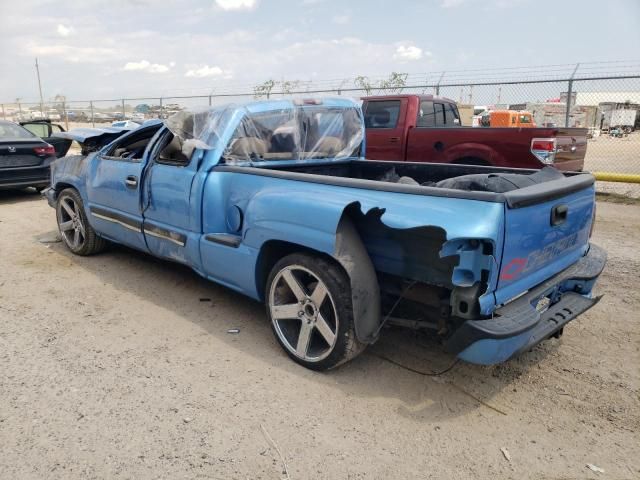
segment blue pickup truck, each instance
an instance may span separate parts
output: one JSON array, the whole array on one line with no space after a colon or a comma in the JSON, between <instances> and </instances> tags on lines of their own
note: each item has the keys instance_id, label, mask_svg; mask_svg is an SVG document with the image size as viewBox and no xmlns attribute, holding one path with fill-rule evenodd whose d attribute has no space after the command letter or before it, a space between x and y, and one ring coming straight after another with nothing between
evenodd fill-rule
<instances>
[{"instance_id":1,"label":"blue pickup truck","mask_svg":"<svg viewBox=\"0 0 640 480\"><path fill-rule=\"evenodd\" d=\"M539 171L475 166L365 160L365 135L361 108L349 99L271 100L180 112L164 122L152 121L126 133L79 132L77 140L91 144L81 155L61 158L53 164L51 186L44 194L55 211L63 242L75 255L97 254L113 241L190 267L203 276L264 303L277 341L294 361L310 369L325 370L350 360L378 339L383 326L389 324L431 330L448 350L467 362L490 364L502 362L561 332L567 323L599 301L591 292L607 258L602 249L589 243L594 221L594 177L586 173L561 173L550 166Z\"/></svg>"}]
</instances>

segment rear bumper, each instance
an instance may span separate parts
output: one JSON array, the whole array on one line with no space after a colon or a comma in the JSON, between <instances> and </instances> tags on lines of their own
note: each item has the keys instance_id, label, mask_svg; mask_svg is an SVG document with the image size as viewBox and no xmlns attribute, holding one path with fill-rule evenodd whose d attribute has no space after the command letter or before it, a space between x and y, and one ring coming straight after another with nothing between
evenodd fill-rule
<instances>
[{"instance_id":1,"label":"rear bumper","mask_svg":"<svg viewBox=\"0 0 640 480\"><path fill-rule=\"evenodd\" d=\"M445 343L445 348L462 359L471 363L486 365L499 363L528 350L542 341L557 333L569 322L596 304L601 298L591 298L591 290L596 280L602 271L606 262L606 252L601 248L592 244L587 254L571 266L528 292L519 298L496 310L492 319L469 320L462 324ZM540 313L536 307L542 298L548 298L551 305Z\"/></svg>"},{"instance_id":2,"label":"rear bumper","mask_svg":"<svg viewBox=\"0 0 640 480\"><path fill-rule=\"evenodd\" d=\"M583 171L584 167L584 159L576 159L564 160L564 159L552 164L555 168L561 171L566 172L572 172Z\"/></svg>"},{"instance_id":3,"label":"rear bumper","mask_svg":"<svg viewBox=\"0 0 640 480\"><path fill-rule=\"evenodd\" d=\"M5 189L22 188L31 186L38 187L48 186L50 182L50 167L48 164L45 166L8 168L0 169L0 188Z\"/></svg>"}]
</instances>

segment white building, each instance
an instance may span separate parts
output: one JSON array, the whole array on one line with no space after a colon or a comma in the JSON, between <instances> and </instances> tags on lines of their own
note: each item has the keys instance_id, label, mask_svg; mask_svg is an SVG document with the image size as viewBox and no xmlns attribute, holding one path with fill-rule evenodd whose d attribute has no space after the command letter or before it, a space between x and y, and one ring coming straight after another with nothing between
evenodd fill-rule
<instances>
[{"instance_id":1,"label":"white building","mask_svg":"<svg viewBox=\"0 0 640 480\"><path fill-rule=\"evenodd\" d=\"M598 106L602 103L616 103L620 104L628 102L632 104L640 104L640 91L614 92L583 92L577 91L575 98L575 105L590 106Z\"/></svg>"}]
</instances>

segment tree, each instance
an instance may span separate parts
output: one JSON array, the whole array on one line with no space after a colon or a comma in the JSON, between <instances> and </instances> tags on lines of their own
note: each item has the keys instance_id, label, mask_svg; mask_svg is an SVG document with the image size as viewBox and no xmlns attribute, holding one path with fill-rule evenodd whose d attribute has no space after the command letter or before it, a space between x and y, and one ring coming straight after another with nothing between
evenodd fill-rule
<instances>
[{"instance_id":1,"label":"tree","mask_svg":"<svg viewBox=\"0 0 640 480\"><path fill-rule=\"evenodd\" d=\"M388 78L373 82L367 76L357 76L354 80L354 84L359 88L365 91L366 95L371 95L374 89L378 89L382 92L393 93L400 93L405 88L408 75L408 73L392 72Z\"/></svg>"},{"instance_id":2,"label":"tree","mask_svg":"<svg viewBox=\"0 0 640 480\"><path fill-rule=\"evenodd\" d=\"M379 85L380 90L386 91L390 93L400 93L406 85L406 81L408 77L408 73L392 72L388 79L380 80Z\"/></svg>"},{"instance_id":3,"label":"tree","mask_svg":"<svg viewBox=\"0 0 640 480\"><path fill-rule=\"evenodd\" d=\"M53 108L57 110L57 111L61 113L65 110L66 105L66 96L61 94L57 94L54 98L54 104Z\"/></svg>"},{"instance_id":4,"label":"tree","mask_svg":"<svg viewBox=\"0 0 640 480\"><path fill-rule=\"evenodd\" d=\"M258 99L264 97L269 99L271 92L276 84L275 80L270 79L259 85L254 87L254 98Z\"/></svg>"},{"instance_id":5,"label":"tree","mask_svg":"<svg viewBox=\"0 0 640 480\"><path fill-rule=\"evenodd\" d=\"M365 91L365 92L367 96L371 95L372 91L374 87L371 82L369 78L365 76L357 76L354 80L354 84L359 88L360 88Z\"/></svg>"},{"instance_id":6,"label":"tree","mask_svg":"<svg viewBox=\"0 0 640 480\"><path fill-rule=\"evenodd\" d=\"M282 94L289 94L293 91L300 85L300 81L298 80L289 81L287 80L281 80L283 81L279 82L280 88Z\"/></svg>"}]
</instances>

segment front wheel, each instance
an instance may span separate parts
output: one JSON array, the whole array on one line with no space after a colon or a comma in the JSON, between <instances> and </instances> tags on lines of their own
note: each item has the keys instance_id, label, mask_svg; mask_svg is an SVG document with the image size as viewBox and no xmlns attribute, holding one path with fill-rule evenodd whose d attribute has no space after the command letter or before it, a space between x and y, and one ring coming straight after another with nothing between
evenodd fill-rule
<instances>
[{"instance_id":1,"label":"front wheel","mask_svg":"<svg viewBox=\"0 0 640 480\"><path fill-rule=\"evenodd\" d=\"M355 332L349 279L343 270L336 264L319 256L297 253L283 258L273 268L269 276L266 287L266 307L273 331L280 345L293 360L309 369L322 370L333 368L352 359L364 350L365 345L357 340Z\"/></svg>"},{"instance_id":2,"label":"front wheel","mask_svg":"<svg viewBox=\"0 0 640 480\"><path fill-rule=\"evenodd\" d=\"M78 192L74 189L69 188L62 191L57 199L56 206L56 212L58 227L63 241L68 248L75 254L83 256L91 255L102 251L106 245L106 241L97 235L89 223L85 214L82 200Z\"/></svg>"}]
</instances>

